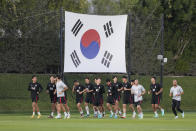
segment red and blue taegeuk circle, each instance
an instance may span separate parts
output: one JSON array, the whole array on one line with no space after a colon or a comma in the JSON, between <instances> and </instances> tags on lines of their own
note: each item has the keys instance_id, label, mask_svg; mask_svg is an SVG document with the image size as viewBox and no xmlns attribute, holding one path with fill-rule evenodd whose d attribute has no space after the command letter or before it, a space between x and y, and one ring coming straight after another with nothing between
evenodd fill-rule
<instances>
[{"instance_id":1,"label":"red and blue taegeuk circle","mask_svg":"<svg viewBox=\"0 0 196 131\"><path fill-rule=\"evenodd\" d=\"M86 31L82 36L80 43L80 48L83 55L84 56L88 59L92 59L96 57L99 52L100 48L100 38L99 34L96 30L92 29L90 29Z\"/></svg>"}]
</instances>

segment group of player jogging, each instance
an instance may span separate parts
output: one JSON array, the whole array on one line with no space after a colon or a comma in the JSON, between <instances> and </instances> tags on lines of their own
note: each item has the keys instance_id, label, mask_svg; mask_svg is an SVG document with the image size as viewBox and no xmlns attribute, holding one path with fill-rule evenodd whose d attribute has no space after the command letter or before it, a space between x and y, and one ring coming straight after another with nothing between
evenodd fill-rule
<instances>
[{"instance_id":1,"label":"group of player jogging","mask_svg":"<svg viewBox=\"0 0 196 131\"><path fill-rule=\"evenodd\" d=\"M76 105L81 117L89 117L90 115L89 105L92 105L94 113L94 117L101 118L105 117L104 98L104 93L107 93L107 99L106 104L107 108L110 113L109 117L112 118L126 118L127 106L131 109L132 113L132 118L136 118L137 114L135 108L137 109L139 119L143 119L143 114L141 105L143 100L143 96L146 92L145 88L141 85L137 79L133 80L129 82L127 77L125 76L122 77L122 82L119 82L117 76L113 76L112 81L109 79L106 80L106 88L102 83L100 78L94 78L94 84L91 83L89 78L87 76L84 80L86 85L81 85L79 81L77 80L74 81L72 91L76 96ZM60 76L58 75L56 76L51 76L50 81L47 86L46 91L49 95L51 100L51 109L52 111L48 118L53 118L60 119L62 118L61 113L61 109L64 113L64 119L68 119L71 118L70 111L67 101L67 96L66 91L68 90L68 86L62 81ZM164 109L160 105L163 89L160 84L156 82L156 77L152 77L150 87L148 93L152 95L151 102L155 118L159 117L157 110L161 110L161 115L164 116ZM39 95L43 89L41 85L37 81L37 77L32 75L32 81L29 85L28 89L31 93L33 113L32 116L33 119L35 116L35 112L37 109L37 115L38 120L41 116L38 105L37 103L39 99ZM170 90L170 94L169 94L172 98L172 110L177 120L178 116L176 110L177 109L180 113L184 119L184 111L180 110L181 95L184 93L181 87L177 84L177 80L173 80L173 85ZM83 99L85 96L84 105L86 112L85 116L82 107ZM122 99L122 112L119 104ZM54 117L55 110L57 110L57 115L58 116Z\"/></svg>"}]
</instances>

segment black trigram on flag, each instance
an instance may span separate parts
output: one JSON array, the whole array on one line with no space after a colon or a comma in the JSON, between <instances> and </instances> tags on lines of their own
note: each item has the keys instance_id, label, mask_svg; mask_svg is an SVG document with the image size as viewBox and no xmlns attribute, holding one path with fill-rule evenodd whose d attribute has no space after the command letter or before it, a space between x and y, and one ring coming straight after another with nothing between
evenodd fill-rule
<instances>
[{"instance_id":1,"label":"black trigram on flag","mask_svg":"<svg viewBox=\"0 0 196 131\"><path fill-rule=\"evenodd\" d=\"M113 32L114 34L111 21L108 22L104 25L103 25L106 37L109 37Z\"/></svg>"},{"instance_id":2,"label":"black trigram on flag","mask_svg":"<svg viewBox=\"0 0 196 131\"><path fill-rule=\"evenodd\" d=\"M80 20L79 18L73 27L71 31L72 31L75 36L77 36L78 33L83 26L83 24Z\"/></svg>"},{"instance_id":3,"label":"black trigram on flag","mask_svg":"<svg viewBox=\"0 0 196 131\"><path fill-rule=\"evenodd\" d=\"M76 68L78 67L81 62L79 59L79 58L75 50L71 53L70 57L71 56L72 61Z\"/></svg>"},{"instance_id":4,"label":"black trigram on flag","mask_svg":"<svg viewBox=\"0 0 196 131\"><path fill-rule=\"evenodd\" d=\"M113 57L113 55L107 51L105 51L104 56L102 59L101 63L105 65L103 66L107 66L105 67L109 68L111 61Z\"/></svg>"}]
</instances>

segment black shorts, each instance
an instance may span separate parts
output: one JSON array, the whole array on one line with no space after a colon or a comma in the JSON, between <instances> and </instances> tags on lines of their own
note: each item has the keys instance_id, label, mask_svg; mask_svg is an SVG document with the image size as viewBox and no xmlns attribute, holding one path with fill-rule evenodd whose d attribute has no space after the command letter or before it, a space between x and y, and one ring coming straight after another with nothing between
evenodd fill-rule
<instances>
[{"instance_id":1,"label":"black shorts","mask_svg":"<svg viewBox=\"0 0 196 131\"><path fill-rule=\"evenodd\" d=\"M50 98L51 99L51 103L56 103L57 101L57 97L55 96Z\"/></svg>"},{"instance_id":2,"label":"black shorts","mask_svg":"<svg viewBox=\"0 0 196 131\"><path fill-rule=\"evenodd\" d=\"M134 102L134 97L131 95L124 95L123 98L123 104L133 104Z\"/></svg>"},{"instance_id":3,"label":"black shorts","mask_svg":"<svg viewBox=\"0 0 196 131\"><path fill-rule=\"evenodd\" d=\"M94 99L93 100L93 96L86 96L85 101L87 103L88 103L92 104Z\"/></svg>"},{"instance_id":4,"label":"black shorts","mask_svg":"<svg viewBox=\"0 0 196 131\"><path fill-rule=\"evenodd\" d=\"M107 99L107 103L114 105L115 105L115 98L112 96L108 96Z\"/></svg>"},{"instance_id":5,"label":"black shorts","mask_svg":"<svg viewBox=\"0 0 196 131\"><path fill-rule=\"evenodd\" d=\"M180 107L181 103L181 101L178 101L174 99L172 99L172 107Z\"/></svg>"},{"instance_id":6,"label":"black shorts","mask_svg":"<svg viewBox=\"0 0 196 131\"><path fill-rule=\"evenodd\" d=\"M77 98L76 96L76 104L84 102L83 101L83 97L79 97Z\"/></svg>"},{"instance_id":7,"label":"black shorts","mask_svg":"<svg viewBox=\"0 0 196 131\"><path fill-rule=\"evenodd\" d=\"M32 98L32 102L36 102L37 103L39 99L39 96L33 96Z\"/></svg>"},{"instance_id":8,"label":"black shorts","mask_svg":"<svg viewBox=\"0 0 196 131\"><path fill-rule=\"evenodd\" d=\"M159 105L160 104L160 100L161 100L159 95L154 95L156 96L152 96L151 103L152 104L158 104Z\"/></svg>"},{"instance_id":9,"label":"black shorts","mask_svg":"<svg viewBox=\"0 0 196 131\"><path fill-rule=\"evenodd\" d=\"M135 106L137 107L137 106L142 104L142 101L137 101L139 102L134 102Z\"/></svg>"},{"instance_id":10,"label":"black shorts","mask_svg":"<svg viewBox=\"0 0 196 131\"><path fill-rule=\"evenodd\" d=\"M99 98L95 98L93 105L94 103L94 106L102 106L103 104L103 98L101 97L97 97Z\"/></svg>"},{"instance_id":11,"label":"black shorts","mask_svg":"<svg viewBox=\"0 0 196 131\"><path fill-rule=\"evenodd\" d=\"M67 104L67 100L66 100L65 96L63 97L57 97L57 103L60 104Z\"/></svg>"},{"instance_id":12,"label":"black shorts","mask_svg":"<svg viewBox=\"0 0 196 131\"><path fill-rule=\"evenodd\" d=\"M115 101L120 101L121 99L121 95L117 95L116 97L115 95Z\"/></svg>"}]
</instances>

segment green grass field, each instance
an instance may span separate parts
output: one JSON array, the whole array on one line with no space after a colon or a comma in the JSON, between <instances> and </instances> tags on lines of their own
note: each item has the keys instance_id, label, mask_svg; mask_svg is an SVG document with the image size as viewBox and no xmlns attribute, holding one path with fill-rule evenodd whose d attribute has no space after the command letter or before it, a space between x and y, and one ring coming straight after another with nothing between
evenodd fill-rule
<instances>
[{"instance_id":1,"label":"green grass field","mask_svg":"<svg viewBox=\"0 0 196 131\"><path fill-rule=\"evenodd\" d=\"M43 116L39 119L35 119L37 118L31 119L30 117L30 113L29 115L13 114L0 114L0 131L70 131L68 130L75 131L195 131L196 129L196 113L191 112L185 113L185 117L183 120L180 116L179 119L175 120L173 114L169 113L166 113L166 115L157 119L153 118L153 114L144 112L144 118L143 120L135 119L131 119L131 115L129 113L127 117L127 119L112 119L107 116L106 117L102 119L90 118L84 118L80 119L79 114L72 114L72 118L68 120L61 119L55 120L57 119L49 119L48 120L47 115L41 115Z\"/></svg>"}]
</instances>

